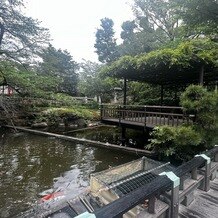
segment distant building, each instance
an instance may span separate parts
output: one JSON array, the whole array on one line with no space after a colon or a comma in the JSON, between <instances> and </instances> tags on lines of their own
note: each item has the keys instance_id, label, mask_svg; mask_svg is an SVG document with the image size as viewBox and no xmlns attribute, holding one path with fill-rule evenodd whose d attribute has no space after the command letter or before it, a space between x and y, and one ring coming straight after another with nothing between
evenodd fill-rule
<instances>
[{"instance_id":1,"label":"distant building","mask_svg":"<svg viewBox=\"0 0 218 218\"><path fill-rule=\"evenodd\" d=\"M10 96L14 94L15 92L16 94L16 90L14 89L9 85L0 85L0 95L5 95Z\"/></svg>"}]
</instances>

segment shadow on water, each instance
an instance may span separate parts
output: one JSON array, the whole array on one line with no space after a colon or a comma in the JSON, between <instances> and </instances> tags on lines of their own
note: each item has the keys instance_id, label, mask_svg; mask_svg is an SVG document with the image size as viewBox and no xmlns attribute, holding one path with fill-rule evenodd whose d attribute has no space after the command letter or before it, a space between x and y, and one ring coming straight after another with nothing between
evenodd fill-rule
<instances>
[{"instance_id":1,"label":"shadow on water","mask_svg":"<svg viewBox=\"0 0 218 218\"><path fill-rule=\"evenodd\" d=\"M21 212L26 210L36 203L39 198L39 193L47 189L53 188L55 190L60 188L74 190L76 195L82 192L89 184L89 177L90 173L96 172L139 158L138 156L131 154L110 150L103 148L92 147L87 144L80 144L73 142L62 141L51 137L44 137L23 133L12 133L8 131L2 131L0 130L0 213L0 217L4 218L15 216ZM89 133L84 137L96 137L97 141L99 136L103 141L105 137L95 130L95 134ZM116 136L112 134L111 138L115 141L117 140ZM111 133L106 130L105 134L110 135Z\"/></svg>"}]
</instances>

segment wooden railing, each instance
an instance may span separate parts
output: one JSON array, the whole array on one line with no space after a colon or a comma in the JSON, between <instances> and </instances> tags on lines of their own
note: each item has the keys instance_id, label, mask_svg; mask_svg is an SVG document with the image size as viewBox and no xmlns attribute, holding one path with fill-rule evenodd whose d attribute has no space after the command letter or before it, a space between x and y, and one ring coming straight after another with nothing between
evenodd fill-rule
<instances>
[{"instance_id":1,"label":"wooden railing","mask_svg":"<svg viewBox=\"0 0 218 218\"><path fill-rule=\"evenodd\" d=\"M183 123L190 123L194 122L195 116L190 114L186 114L183 112L182 107L178 107L156 106L145 106L125 105L121 106L113 105L101 105L101 120L115 119L119 122L127 121L135 123L142 123L146 126L147 125L155 126L158 125L164 125L177 126Z\"/></svg>"},{"instance_id":2,"label":"wooden railing","mask_svg":"<svg viewBox=\"0 0 218 218\"><path fill-rule=\"evenodd\" d=\"M160 198L160 195L165 197L168 195L169 211L168 215L172 218L177 218L179 211L179 205L184 199L186 197L197 188L201 188L202 190L207 191L210 189L210 179L212 174L216 174L218 163L215 164L216 167L211 168L211 160L213 163L218 162L218 147L215 148L205 153L205 155L196 156L191 160L185 163L174 170L171 174L171 178L166 175L160 175L150 183L147 184L127 194L123 197L116 200L97 211L94 214L96 218L120 218L124 214L136 206L148 199L148 213L155 213L155 206L156 198ZM187 179L197 181L191 185L189 180L186 184ZM167 201L166 197L165 199L166 203ZM202 170L203 165L204 169Z\"/></svg>"}]
</instances>

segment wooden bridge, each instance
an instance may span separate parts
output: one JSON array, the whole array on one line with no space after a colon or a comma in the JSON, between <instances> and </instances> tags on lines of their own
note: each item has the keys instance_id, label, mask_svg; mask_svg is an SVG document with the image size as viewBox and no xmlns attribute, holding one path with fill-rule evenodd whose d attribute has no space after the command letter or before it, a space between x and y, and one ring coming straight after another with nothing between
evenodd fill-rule
<instances>
[{"instance_id":1,"label":"wooden bridge","mask_svg":"<svg viewBox=\"0 0 218 218\"><path fill-rule=\"evenodd\" d=\"M101 105L101 121L104 123L115 125L123 126L131 128L153 128L158 125L165 125L176 126L180 125L184 123L193 123L196 115L190 114L185 114L182 109L182 107L160 106L146 106L124 105L120 106L116 105L103 104L105 105Z\"/></svg>"}]
</instances>

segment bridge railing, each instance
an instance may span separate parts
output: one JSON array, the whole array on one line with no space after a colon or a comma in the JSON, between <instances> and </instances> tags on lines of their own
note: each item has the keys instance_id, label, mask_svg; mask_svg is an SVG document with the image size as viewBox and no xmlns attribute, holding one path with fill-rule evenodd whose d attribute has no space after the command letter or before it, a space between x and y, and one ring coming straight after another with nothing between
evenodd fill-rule
<instances>
[{"instance_id":1,"label":"bridge railing","mask_svg":"<svg viewBox=\"0 0 218 218\"><path fill-rule=\"evenodd\" d=\"M191 123L195 120L195 116L191 114L185 114L182 107L160 106L151 106L143 105L145 106L137 105L109 105L103 104L105 105L101 105L101 118L102 120L109 119L116 119L120 122L125 121L140 123L156 126L157 125L164 125L177 126L183 123Z\"/></svg>"},{"instance_id":2,"label":"bridge railing","mask_svg":"<svg viewBox=\"0 0 218 218\"><path fill-rule=\"evenodd\" d=\"M188 193L187 190L184 190L184 183L186 179L190 178L197 181L197 186L194 187L195 189L200 186L204 191L208 191L210 187L210 178L212 173L211 168L211 160L218 162L218 147L215 148L207 152L203 155L196 156L191 160L185 163L174 170L171 174L162 175L158 177L151 182L127 194L123 197L116 200L100 209L94 213L96 218L120 218L124 214L136 206L148 199L148 212L154 213L155 209L155 199L159 197L162 194L170 191L170 202L169 217L174 218L178 218L179 203L184 199L184 192L187 196ZM204 164L205 166L204 173L200 176L197 174ZM191 176L187 177L187 174ZM190 187L188 187L190 193Z\"/></svg>"}]
</instances>

